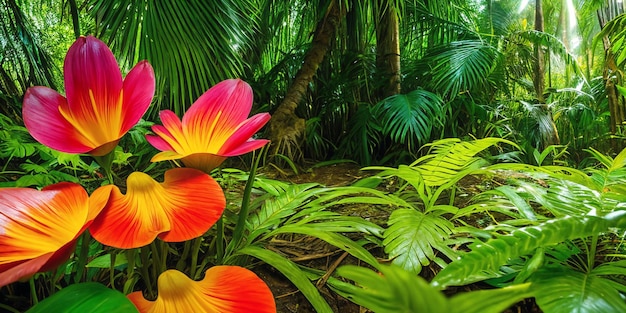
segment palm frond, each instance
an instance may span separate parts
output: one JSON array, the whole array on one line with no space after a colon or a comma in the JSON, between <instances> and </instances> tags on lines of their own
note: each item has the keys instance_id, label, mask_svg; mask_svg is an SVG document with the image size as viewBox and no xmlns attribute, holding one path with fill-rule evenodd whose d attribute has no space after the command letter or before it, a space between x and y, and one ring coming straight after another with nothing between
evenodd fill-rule
<instances>
[{"instance_id":1,"label":"palm frond","mask_svg":"<svg viewBox=\"0 0 626 313\"><path fill-rule=\"evenodd\" d=\"M476 162L483 159L475 156L479 153L495 145L502 143L517 147L516 143L500 138L486 138L469 141L462 141L457 138L450 138L436 141L430 144L426 145L430 150L428 154L415 161L411 166L419 171L424 181L427 186L440 186L449 182L451 178L461 171L466 169Z\"/></svg>"},{"instance_id":2,"label":"palm frond","mask_svg":"<svg viewBox=\"0 0 626 313\"><path fill-rule=\"evenodd\" d=\"M437 95L423 89L418 89L406 94L400 94L389 97L380 102L374 107L376 118L382 125L382 133L390 137L394 141L408 146L409 151L416 149L430 140L431 131L437 125L441 125L444 117L444 104L441 98Z\"/></svg>"},{"instance_id":3,"label":"palm frond","mask_svg":"<svg viewBox=\"0 0 626 313\"><path fill-rule=\"evenodd\" d=\"M249 48L254 38L254 33L258 28L257 15L255 1L237 1L217 2L201 0L169 2L135 0L131 1L96 1L90 11L97 20L96 35L107 40L111 48L125 66L131 66L141 59L146 59L153 65L157 79L157 106L153 109L171 109L179 115L205 91L211 86L224 79L243 75L245 64L242 52Z\"/></svg>"},{"instance_id":4,"label":"palm frond","mask_svg":"<svg viewBox=\"0 0 626 313\"><path fill-rule=\"evenodd\" d=\"M430 69L428 75L433 78L429 84L433 90L437 90L448 98L455 98L459 93L471 90L475 90L486 84L488 78L497 66L497 61L500 60L500 52L494 47L480 40L463 40L454 42L434 48L424 59L425 63L430 64Z\"/></svg>"}]
</instances>

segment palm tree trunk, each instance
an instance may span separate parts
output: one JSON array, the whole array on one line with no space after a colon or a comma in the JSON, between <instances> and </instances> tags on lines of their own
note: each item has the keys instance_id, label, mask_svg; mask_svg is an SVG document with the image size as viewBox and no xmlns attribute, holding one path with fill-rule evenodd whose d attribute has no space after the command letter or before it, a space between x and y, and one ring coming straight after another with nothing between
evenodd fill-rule
<instances>
[{"instance_id":1,"label":"palm tree trunk","mask_svg":"<svg viewBox=\"0 0 626 313\"><path fill-rule=\"evenodd\" d=\"M549 146L559 144L559 140L558 131L552 117L552 115L545 101L544 95L545 81L544 72L545 74L545 66L544 55L541 44L535 43L534 50L535 63L533 68L534 70L534 81L533 81L536 93L537 100L543 111L549 118L551 129L546 132L542 137L542 150ZM543 13L542 0L535 0L535 30L542 33L544 30L544 18Z\"/></svg>"},{"instance_id":2,"label":"palm tree trunk","mask_svg":"<svg viewBox=\"0 0 626 313\"><path fill-rule=\"evenodd\" d=\"M379 12L374 16L380 16L380 20L377 20L376 34L377 46L376 67L380 74L383 83L380 87L378 93L381 98L385 98L394 95L399 94L401 90L401 78L399 35L399 24L397 11L392 1L388 0L378 0L377 4Z\"/></svg>"},{"instance_id":3,"label":"palm tree trunk","mask_svg":"<svg viewBox=\"0 0 626 313\"><path fill-rule=\"evenodd\" d=\"M603 75L603 79L605 83L605 92L606 90L610 116L610 131L613 135L620 130L622 123L626 120L624 104L622 100L623 98L618 95L615 85L622 83L619 81L619 75L613 75L619 71L616 64L615 57L612 51L610 41L608 37L604 35L603 40L603 45L605 56ZM598 22L602 30L608 22L620 14L624 12L623 6L614 1L607 1L606 5L597 11ZM618 152L622 148L616 141L612 141L613 146Z\"/></svg>"},{"instance_id":4,"label":"palm tree trunk","mask_svg":"<svg viewBox=\"0 0 626 313\"><path fill-rule=\"evenodd\" d=\"M274 143L273 152L284 154L293 159L298 157L297 153L299 150L299 140L304 132L305 128L305 120L299 117L295 113L295 109L302 100L307 92L308 86L329 49L330 49L332 39L334 39L336 30L342 19L346 15L346 10L335 0L331 0L326 12L325 16L318 24L314 33L311 47L304 57L304 61L302 66L296 75L286 94L284 99L273 114L269 124L269 138Z\"/></svg>"},{"instance_id":5,"label":"palm tree trunk","mask_svg":"<svg viewBox=\"0 0 626 313\"><path fill-rule=\"evenodd\" d=\"M537 99L539 103L544 103L545 101L543 94L545 81L544 76L545 69L544 58L544 54L542 48L540 44L534 44L534 55L535 59L534 68L534 85ZM535 15L535 30L539 32L544 32L544 20L543 15L542 0L536 0Z\"/></svg>"}]
</instances>

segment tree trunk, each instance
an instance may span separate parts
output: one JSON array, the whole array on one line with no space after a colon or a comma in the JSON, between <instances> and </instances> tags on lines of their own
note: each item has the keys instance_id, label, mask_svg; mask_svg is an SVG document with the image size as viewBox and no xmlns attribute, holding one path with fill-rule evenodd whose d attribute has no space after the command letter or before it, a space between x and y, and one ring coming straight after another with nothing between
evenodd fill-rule
<instances>
[{"instance_id":1,"label":"tree trunk","mask_svg":"<svg viewBox=\"0 0 626 313\"><path fill-rule=\"evenodd\" d=\"M534 76L535 76L533 81L537 99L539 103L543 104L545 101L543 94L544 94L544 86L545 82L544 75L545 69L544 58L544 54L542 48L540 44L534 44L534 53L535 61L533 69L534 69ZM544 20L543 15L542 0L536 0L535 15L535 30L539 32L544 32Z\"/></svg>"},{"instance_id":2,"label":"tree trunk","mask_svg":"<svg viewBox=\"0 0 626 313\"><path fill-rule=\"evenodd\" d=\"M376 28L377 51L376 60L376 66L382 82L378 92L379 97L384 98L394 95L399 94L401 90L401 77L399 35L399 24L398 13L392 1L388 0L377 0L378 14L375 16L380 16Z\"/></svg>"},{"instance_id":3,"label":"tree trunk","mask_svg":"<svg viewBox=\"0 0 626 313\"><path fill-rule=\"evenodd\" d=\"M552 115L545 101L544 93L545 81L545 64L544 55L541 44L537 43L534 46L534 51L535 63L533 67L535 76L533 81L536 93L537 100L542 109L543 113L546 114L550 122L550 129L545 129L545 133L542 133L542 143L540 148L544 149L551 145L556 145L560 142L556 125L553 120ZM535 30L539 32L544 32L544 18L543 13L542 0L535 0Z\"/></svg>"},{"instance_id":4,"label":"tree trunk","mask_svg":"<svg viewBox=\"0 0 626 313\"><path fill-rule=\"evenodd\" d=\"M625 120L623 97L618 94L615 85L622 83L617 75L613 74L619 71L616 64L614 55L611 49L611 44L608 36L603 36L603 45L605 56L603 75L603 79L605 83L605 92L606 90L610 116L610 132L614 134L620 131L622 124ZM597 14L599 25L602 30L608 22L620 14L624 12L623 6L618 5L618 3L614 3L610 1L602 8L598 9ZM621 145L618 145L617 141L613 141L612 144L614 149L617 151L621 150Z\"/></svg>"},{"instance_id":5,"label":"tree trunk","mask_svg":"<svg viewBox=\"0 0 626 313\"><path fill-rule=\"evenodd\" d=\"M269 124L269 137L273 144L272 152L283 154L292 159L299 158L300 145L299 141L303 134L305 129L305 120L299 117L295 114L295 110L303 99L307 91L308 87L331 45L331 41L334 39L336 30L342 19L346 15L346 10L335 0L331 0L324 18L318 23L313 36L311 47L304 57L304 61L301 68L297 73L282 102L273 114Z\"/></svg>"}]
</instances>

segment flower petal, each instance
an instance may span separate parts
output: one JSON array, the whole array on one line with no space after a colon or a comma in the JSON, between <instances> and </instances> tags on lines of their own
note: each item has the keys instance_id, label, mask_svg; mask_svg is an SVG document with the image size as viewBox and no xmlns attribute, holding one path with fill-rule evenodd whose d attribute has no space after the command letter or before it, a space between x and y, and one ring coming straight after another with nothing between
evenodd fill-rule
<instances>
[{"instance_id":1,"label":"flower petal","mask_svg":"<svg viewBox=\"0 0 626 313\"><path fill-rule=\"evenodd\" d=\"M54 253L51 252L36 258L18 262L11 263L4 266L0 265L0 287L4 286L22 279L30 277L36 273L41 271L42 267L50 260Z\"/></svg>"},{"instance_id":2,"label":"flower petal","mask_svg":"<svg viewBox=\"0 0 626 313\"><path fill-rule=\"evenodd\" d=\"M89 223L90 209L87 193L80 185L66 182L49 186L40 191L27 188L10 188L0 189L0 277L0 282L31 275L39 271L51 269L66 260L71 253L76 239Z\"/></svg>"},{"instance_id":3,"label":"flower petal","mask_svg":"<svg viewBox=\"0 0 626 313\"><path fill-rule=\"evenodd\" d=\"M249 270L236 266L214 266L207 271L203 280L199 282L194 282L182 273L175 270L169 270L161 274L158 280L159 297L154 301L146 301L140 292L131 293L127 296L135 305L141 313L149 312L154 313L177 312L254 312L262 313L269 312L276 312L275 302L272 293L265 283L255 274Z\"/></svg>"},{"instance_id":4,"label":"flower petal","mask_svg":"<svg viewBox=\"0 0 626 313\"><path fill-rule=\"evenodd\" d=\"M122 195L118 187L110 185L98 188L94 193L111 193L109 201L100 215L96 218L91 226L90 231L95 239L104 244L114 247L127 249L140 247L149 244L158 236L165 241L184 241L200 236L212 226L220 216L225 206L225 199L220 187L211 177L197 170L184 168L179 168L166 171L164 183L159 183L153 180L149 175L139 172L132 173L127 180L127 195Z\"/></svg>"},{"instance_id":5,"label":"flower petal","mask_svg":"<svg viewBox=\"0 0 626 313\"><path fill-rule=\"evenodd\" d=\"M119 139L123 135L121 131L123 116L122 105L123 101L122 90L123 83L122 76L114 56L105 43L92 36L78 38L68 51L64 64L64 73L67 103L59 107L61 114L79 131L90 140L94 148Z\"/></svg>"},{"instance_id":6,"label":"flower petal","mask_svg":"<svg viewBox=\"0 0 626 313\"><path fill-rule=\"evenodd\" d=\"M192 152L200 152L217 153L220 148L232 133L234 132L241 122L245 120L249 114L252 106L253 94L251 87L245 82L239 79L229 79L221 82L212 87L199 98L196 101L185 114L182 120L183 130L190 144L193 145Z\"/></svg>"},{"instance_id":7,"label":"flower petal","mask_svg":"<svg viewBox=\"0 0 626 313\"><path fill-rule=\"evenodd\" d=\"M173 150L172 146L166 141L161 137L153 135L146 135L145 137L146 139L152 146L161 151Z\"/></svg>"},{"instance_id":8,"label":"flower petal","mask_svg":"<svg viewBox=\"0 0 626 313\"><path fill-rule=\"evenodd\" d=\"M164 126L156 125L152 126L153 132L164 140L171 148L166 150L173 150L181 154L189 151L189 146L183 132L182 128L182 124L180 120L175 114L175 113L169 110L164 110L160 112L160 118Z\"/></svg>"},{"instance_id":9,"label":"flower petal","mask_svg":"<svg viewBox=\"0 0 626 313\"><path fill-rule=\"evenodd\" d=\"M237 130L232 134L220 149L218 154L224 156L235 156L247 153L261 147L266 144L269 140L250 140L251 137L257 132L269 121L270 117L269 113L260 113L262 114L257 114L241 123Z\"/></svg>"},{"instance_id":10,"label":"flower petal","mask_svg":"<svg viewBox=\"0 0 626 313\"><path fill-rule=\"evenodd\" d=\"M146 174L139 172L133 172L127 179L128 190L127 195L123 195L117 186L109 185L98 188L94 193L110 194L109 200L101 213L90 226L89 231L96 240L106 245L123 249L130 249L144 246L152 242L159 233L169 230L170 224L159 203L165 195L162 186Z\"/></svg>"},{"instance_id":11,"label":"flower petal","mask_svg":"<svg viewBox=\"0 0 626 313\"><path fill-rule=\"evenodd\" d=\"M132 128L142 117L148 109L154 96L155 90L155 78L152 66L146 61L141 61L128 73L123 83L123 120L120 132L123 134Z\"/></svg>"},{"instance_id":12,"label":"flower petal","mask_svg":"<svg viewBox=\"0 0 626 313\"><path fill-rule=\"evenodd\" d=\"M58 107L66 104L66 99L55 91L47 87L39 86L28 88L24 96L22 112L24 123L26 127L34 138L41 143L53 149L68 153L86 153L94 148L90 141L74 128L59 112Z\"/></svg>"},{"instance_id":13,"label":"flower petal","mask_svg":"<svg viewBox=\"0 0 626 313\"><path fill-rule=\"evenodd\" d=\"M226 204L224 193L218 183L208 175L198 170L182 168L177 168L166 171L163 186L166 190L171 190L172 195L176 205L163 207L171 225L171 231L159 235L160 239L170 242L176 242L188 240L201 236L213 226L221 216Z\"/></svg>"}]
</instances>

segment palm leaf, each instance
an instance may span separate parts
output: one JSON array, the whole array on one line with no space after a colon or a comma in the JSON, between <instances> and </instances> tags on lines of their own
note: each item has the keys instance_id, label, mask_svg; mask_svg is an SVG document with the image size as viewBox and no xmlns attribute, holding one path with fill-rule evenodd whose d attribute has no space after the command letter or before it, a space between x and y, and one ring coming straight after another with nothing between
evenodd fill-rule
<instances>
[{"instance_id":1,"label":"palm leaf","mask_svg":"<svg viewBox=\"0 0 626 313\"><path fill-rule=\"evenodd\" d=\"M431 131L437 124L441 125L441 121L444 117L443 102L439 96L423 89L418 89L406 94L400 94L389 97L380 102L374 107L376 119L381 122L383 134L391 137L394 142L408 145L410 151L419 147L430 140Z\"/></svg>"},{"instance_id":2,"label":"palm leaf","mask_svg":"<svg viewBox=\"0 0 626 313\"><path fill-rule=\"evenodd\" d=\"M452 258L457 257L455 253L445 245L445 241L449 238L453 231L454 225L446 219L436 214L425 214L413 209L396 209L391 214L388 222L389 228L385 230L383 244L385 248L385 252L393 259L393 263L412 273L418 274L423 266L429 265L431 260L436 260L435 250L444 252L448 258Z\"/></svg>"},{"instance_id":3,"label":"palm leaf","mask_svg":"<svg viewBox=\"0 0 626 313\"><path fill-rule=\"evenodd\" d=\"M500 52L494 47L480 40L463 40L453 42L449 44L433 49L425 59L426 62L432 66L429 73L432 77L430 85L433 89L438 91L450 98L454 98L461 92L469 90L474 90L484 85L500 59Z\"/></svg>"},{"instance_id":4,"label":"palm leaf","mask_svg":"<svg viewBox=\"0 0 626 313\"><path fill-rule=\"evenodd\" d=\"M550 246L567 240L595 235L606 231L611 227L622 227L626 220L626 211L620 211L609 214L605 217L587 216L570 216L554 219L536 226L531 226L518 229L507 235L502 235L483 243L477 243L473 245L472 250L447 266L433 279L432 284L442 288L452 285L461 285L497 276L500 268L510 260L533 252L536 248Z\"/></svg>"},{"instance_id":5,"label":"palm leaf","mask_svg":"<svg viewBox=\"0 0 626 313\"><path fill-rule=\"evenodd\" d=\"M254 38L253 34L258 25L255 1L223 1L219 2L198 0L190 1L150 1L144 0L122 1L103 1L97 0L91 11L97 22L96 36L107 38L109 45L125 66L131 66L141 59L146 59L153 65L157 82L157 105L154 110L168 108L181 115L188 106L211 86L224 79L243 75L245 63L242 52L249 48Z\"/></svg>"}]
</instances>

